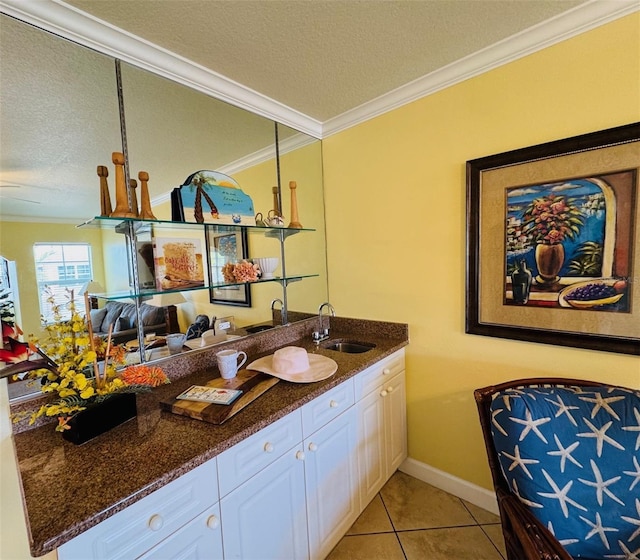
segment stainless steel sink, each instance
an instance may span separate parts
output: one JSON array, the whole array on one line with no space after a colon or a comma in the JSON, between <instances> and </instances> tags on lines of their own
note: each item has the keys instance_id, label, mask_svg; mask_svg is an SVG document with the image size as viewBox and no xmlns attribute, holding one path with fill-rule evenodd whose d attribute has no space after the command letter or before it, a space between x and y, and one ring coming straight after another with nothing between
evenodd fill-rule
<instances>
[{"instance_id":1,"label":"stainless steel sink","mask_svg":"<svg viewBox=\"0 0 640 560\"><path fill-rule=\"evenodd\" d=\"M253 334L254 333L260 332L274 328L273 325L269 325L263 324L265 325L257 325L249 327L246 327L245 330L249 333Z\"/></svg>"},{"instance_id":2,"label":"stainless steel sink","mask_svg":"<svg viewBox=\"0 0 640 560\"><path fill-rule=\"evenodd\" d=\"M363 353L375 348L375 344L353 341L331 341L322 345L323 348L334 351L353 354L356 353Z\"/></svg>"}]
</instances>

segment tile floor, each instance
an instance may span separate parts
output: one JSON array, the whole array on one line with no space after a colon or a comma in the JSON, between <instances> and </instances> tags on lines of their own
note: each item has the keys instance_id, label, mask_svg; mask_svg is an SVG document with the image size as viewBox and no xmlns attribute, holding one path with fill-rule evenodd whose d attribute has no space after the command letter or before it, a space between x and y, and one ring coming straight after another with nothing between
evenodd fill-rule
<instances>
[{"instance_id":1,"label":"tile floor","mask_svg":"<svg viewBox=\"0 0 640 560\"><path fill-rule=\"evenodd\" d=\"M506 555L498 516L401 472L397 471L360 516L326 559L331 560L503 560Z\"/></svg>"}]
</instances>

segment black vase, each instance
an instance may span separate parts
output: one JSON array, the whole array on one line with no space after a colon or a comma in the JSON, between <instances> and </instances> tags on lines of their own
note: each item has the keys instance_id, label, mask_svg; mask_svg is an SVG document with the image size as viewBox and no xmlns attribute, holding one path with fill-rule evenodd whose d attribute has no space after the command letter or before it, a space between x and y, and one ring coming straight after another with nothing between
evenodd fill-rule
<instances>
[{"instance_id":1,"label":"black vase","mask_svg":"<svg viewBox=\"0 0 640 560\"><path fill-rule=\"evenodd\" d=\"M72 416L68 423L70 428L62 432L64 439L78 445L84 443L113 428L135 417L137 412L136 407L136 395L132 393L117 393L99 403L93 404Z\"/></svg>"},{"instance_id":2,"label":"black vase","mask_svg":"<svg viewBox=\"0 0 640 560\"><path fill-rule=\"evenodd\" d=\"M513 302L522 306L528 302L532 279L532 272L527 268L525 260L522 260L516 264L516 268L511 276L512 283Z\"/></svg>"}]
</instances>

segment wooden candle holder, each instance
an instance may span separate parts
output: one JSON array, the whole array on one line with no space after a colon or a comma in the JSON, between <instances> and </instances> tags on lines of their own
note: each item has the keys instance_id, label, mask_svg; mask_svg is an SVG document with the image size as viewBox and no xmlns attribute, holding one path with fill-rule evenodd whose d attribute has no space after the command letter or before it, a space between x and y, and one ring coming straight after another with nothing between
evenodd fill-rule
<instances>
[{"instance_id":1,"label":"wooden candle holder","mask_svg":"<svg viewBox=\"0 0 640 560\"><path fill-rule=\"evenodd\" d=\"M140 218L144 219L153 220L157 219L153 213L151 208L150 197L148 187L149 174L145 171L141 171L137 174L141 184L141 195Z\"/></svg>"},{"instance_id":2,"label":"wooden candle holder","mask_svg":"<svg viewBox=\"0 0 640 560\"><path fill-rule=\"evenodd\" d=\"M296 194L297 184L294 180L289 182L289 187L291 191L291 221L288 226L290 228L302 229L303 227L299 221L297 203L297 196Z\"/></svg>"},{"instance_id":3,"label":"wooden candle holder","mask_svg":"<svg viewBox=\"0 0 640 560\"><path fill-rule=\"evenodd\" d=\"M108 167L99 165L97 168L97 175L99 176L100 188L100 205L101 211L100 215L107 217L111 215L113 211L109 192L107 179L108 175Z\"/></svg>"},{"instance_id":4,"label":"wooden candle holder","mask_svg":"<svg viewBox=\"0 0 640 560\"><path fill-rule=\"evenodd\" d=\"M115 166L116 200L116 209L111 213L111 217L134 218L137 216L132 213L130 208L124 169L124 155L120 152L112 152L112 161Z\"/></svg>"},{"instance_id":5,"label":"wooden candle holder","mask_svg":"<svg viewBox=\"0 0 640 560\"><path fill-rule=\"evenodd\" d=\"M131 205L130 209L133 214L137 217L139 217L138 205L137 200L137 181L134 179L130 179L131 199Z\"/></svg>"}]
</instances>

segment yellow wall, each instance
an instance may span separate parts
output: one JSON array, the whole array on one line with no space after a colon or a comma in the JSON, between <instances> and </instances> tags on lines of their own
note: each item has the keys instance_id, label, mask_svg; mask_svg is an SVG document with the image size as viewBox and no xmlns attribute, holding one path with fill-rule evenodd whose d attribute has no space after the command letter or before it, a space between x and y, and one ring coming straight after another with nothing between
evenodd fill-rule
<instances>
[{"instance_id":1,"label":"yellow wall","mask_svg":"<svg viewBox=\"0 0 640 560\"><path fill-rule=\"evenodd\" d=\"M43 334L40 322L39 295L37 290L35 264L33 252L34 243L64 243L87 242L91 244L92 249L93 279L107 288L104 276L102 233L100 229L88 228L80 229L71 224L22 222L2 221L0 225L0 254L9 260L16 261L21 312L23 324L21 326L26 336L33 334L39 337Z\"/></svg>"},{"instance_id":2,"label":"yellow wall","mask_svg":"<svg viewBox=\"0 0 640 560\"><path fill-rule=\"evenodd\" d=\"M514 341L465 334L465 162L474 158L616 126L640 120L640 14L636 13L454 86L323 140L328 246L329 296L339 315L410 323L410 345L407 349L409 457L490 490L491 484L472 391L476 388L524 376L564 376L597 380L640 388L640 359L631 356Z\"/></svg>"}]
</instances>

